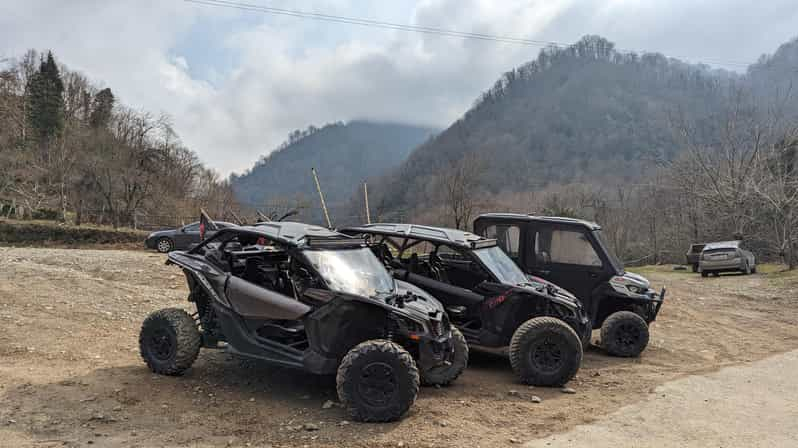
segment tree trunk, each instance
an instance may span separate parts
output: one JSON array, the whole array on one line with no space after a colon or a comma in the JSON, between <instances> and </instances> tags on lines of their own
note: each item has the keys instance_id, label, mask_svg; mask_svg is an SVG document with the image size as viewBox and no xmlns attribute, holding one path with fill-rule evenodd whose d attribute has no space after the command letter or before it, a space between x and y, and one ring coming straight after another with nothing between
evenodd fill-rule
<instances>
[{"instance_id":1,"label":"tree trunk","mask_svg":"<svg viewBox=\"0 0 798 448\"><path fill-rule=\"evenodd\" d=\"M80 226L82 222L83 203L83 199L79 199L78 202L76 209L75 222L75 226Z\"/></svg>"},{"instance_id":2,"label":"tree trunk","mask_svg":"<svg viewBox=\"0 0 798 448\"><path fill-rule=\"evenodd\" d=\"M61 218L61 222L65 223L67 219L67 205L66 188L65 183L62 178L60 185Z\"/></svg>"},{"instance_id":3,"label":"tree trunk","mask_svg":"<svg viewBox=\"0 0 798 448\"><path fill-rule=\"evenodd\" d=\"M793 241L792 232L793 217L791 209L787 210L785 225L785 230L784 235L786 244L785 257L785 261L787 265L789 270L793 270L796 266L795 245Z\"/></svg>"}]
</instances>

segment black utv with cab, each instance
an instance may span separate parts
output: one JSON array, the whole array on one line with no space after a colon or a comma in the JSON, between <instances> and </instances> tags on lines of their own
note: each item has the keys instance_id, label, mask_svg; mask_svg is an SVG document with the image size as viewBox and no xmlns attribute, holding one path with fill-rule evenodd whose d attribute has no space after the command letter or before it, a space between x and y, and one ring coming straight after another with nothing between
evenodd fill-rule
<instances>
[{"instance_id":1,"label":"black utv with cab","mask_svg":"<svg viewBox=\"0 0 798 448\"><path fill-rule=\"evenodd\" d=\"M474 232L485 237L498 239L499 245L524 272L554 283L570 291L579 298L589 315L593 329L601 329L601 345L611 355L625 357L637 357L647 346L649 339L649 326L656 318L665 297L665 287L659 293L652 289L648 280L640 275L628 272L606 244L600 226L591 222L569 218L540 216L512 213L492 213L480 215L474 222Z\"/></svg>"},{"instance_id":2,"label":"black utv with cab","mask_svg":"<svg viewBox=\"0 0 798 448\"><path fill-rule=\"evenodd\" d=\"M337 374L337 394L354 419L364 421L391 421L400 418L415 401L420 383L446 384L458 376L466 366L467 347L458 331L451 327L441 304L422 290L392 277L363 241L315 226L286 222L272 222L252 227L242 226L223 229L189 251L172 251L167 262L183 268L190 290L189 300L197 307L194 316L177 307L151 313L143 323L140 335L140 354L153 372L178 376L195 361L201 348L225 348L230 352L317 374Z\"/></svg>"},{"instance_id":3,"label":"black utv with cab","mask_svg":"<svg viewBox=\"0 0 798 448\"><path fill-rule=\"evenodd\" d=\"M464 334L469 345L496 348L508 347L512 368L524 383L543 386L560 386L572 379L579 369L583 353L581 339L590 333L588 319L577 299L548 282L530 280L497 245L496 241L458 230L406 224L371 224L341 229L343 233L364 238L397 279L411 283L427 291L443 303L451 321Z\"/></svg>"}]
</instances>

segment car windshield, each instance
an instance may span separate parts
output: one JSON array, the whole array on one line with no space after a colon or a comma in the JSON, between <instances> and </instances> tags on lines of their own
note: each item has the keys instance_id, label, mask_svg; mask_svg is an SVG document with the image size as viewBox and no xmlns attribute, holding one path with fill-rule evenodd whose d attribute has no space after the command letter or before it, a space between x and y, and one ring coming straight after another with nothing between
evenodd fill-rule
<instances>
[{"instance_id":1,"label":"car windshield","mask_svg":"<svg viewBox=\"0 0 798 448\"><path fill-rule=\"evenodd\" d=\"M599 230L594 230L593 232L600 245L604 251L611 264L616 270L620 272L624 270L623 264L617 257L611 249L604 238L603 233Z\"/></svg>"},{"instance_id":2,"label":"car windshield","mask_svg":"<svg viewBox=\"0 0 798 448\"><path fill-rule=\"evenodd\" d=\"M513 285L520 285L529 281L523 272L507 254L502 249L497 246L473 250L474 253L491 273L493 273L501 283Z\"/></svg>"},{"instance_id":3,"label":"car windshield","mask_svg":"<svg viewBox=\"0 0 798 448\"><path fill-rule=\"evenodd\" d=\"M313 266L320 274L331 290L361 296L369 297L381 294L392 294L395 290L395 284L393 278L384 266L368 248L360 248L356 249L334 250L306 250L304 253Z\"/></svg>"}]
</instances>

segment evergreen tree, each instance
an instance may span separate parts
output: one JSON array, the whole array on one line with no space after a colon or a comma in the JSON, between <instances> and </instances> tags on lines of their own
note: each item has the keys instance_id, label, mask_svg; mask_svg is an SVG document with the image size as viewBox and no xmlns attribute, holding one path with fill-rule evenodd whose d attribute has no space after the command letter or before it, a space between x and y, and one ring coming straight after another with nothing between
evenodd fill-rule
<instances>
[{"instance_id":1,"label":"evergreen tree","mask_svg":"<svg viewBox=\"0 0 798 448\"><path fill-rule=\"evenodd\" d=\"M90 125L94 128L99 128L106 127L110 120L115 98L110 88L106 88L95 94L90 117Z\"/></svg>"},{"instance_id":2,"label":"evergreen tree","mask_svg":"<svg viewBox=\"0 0 798 448\"><path fill-rule=\"evenodd\" d=\"M57 65L51 52L48 52L46 59L42 59L39 69L29 80L28 93L28 112L27 117L30 128L36 137L43 140L58 135L64 128L64 101L63 96L64 86Z\"/></svg>"}]
</instances>

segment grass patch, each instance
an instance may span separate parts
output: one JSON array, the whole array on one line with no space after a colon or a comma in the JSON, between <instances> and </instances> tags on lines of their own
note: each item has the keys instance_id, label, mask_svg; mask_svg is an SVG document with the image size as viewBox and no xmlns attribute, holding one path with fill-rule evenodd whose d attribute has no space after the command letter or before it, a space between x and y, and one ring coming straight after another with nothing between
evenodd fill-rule
<instances>
[{"instance_id":1,"label":"grass patch","mask_svg":"<svg viewBox=\"0 0 798 448\"><path fill-rule=\"evenodd\" d=\"M689 265L686 269L676 270L673 267L681 265L667 264L661 265L646 265L625 267L626 271L644 275L658 273L656 274L696 275L691 271Z\"/></svg>"},{"instance_id":2,"label":"grass patch","mask_svg":"<svg viewBox=\"0 0 798 448\"><path fill-rule=\"evenodd\" d=\"M72 246L113 245L119 247L138 247L143 246L143 242L148 233L131 229L114 229L110 227L103 227L90 224L77 226L50 221L34 221L0 220L0 243L9 245L28 246Z\"/></svg>"},{"instance_id":3,"label":"grass patch","mask_svg":"<svg viewBox=\"0 0 798 448\"><path fill-rule=\"evenodd\" d=\"M789 271L786 265L774 263L763 263L761 264L757 264L756 267L758 273L773 275L792 275L797 273L798 271Z\"/></svg>"}]
</instances>

